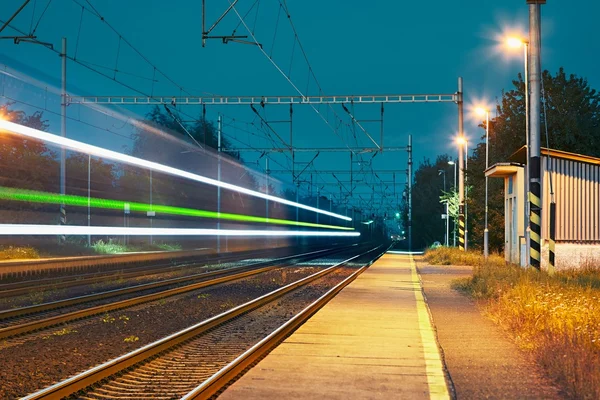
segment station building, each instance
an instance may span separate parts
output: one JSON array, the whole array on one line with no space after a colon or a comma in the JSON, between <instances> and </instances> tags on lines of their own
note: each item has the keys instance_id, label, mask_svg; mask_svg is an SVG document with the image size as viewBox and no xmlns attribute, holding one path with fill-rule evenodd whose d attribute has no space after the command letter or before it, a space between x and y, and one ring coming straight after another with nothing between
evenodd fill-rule
<instances>
[{"instance_id":1,"label":"station building","mask_svg":"<svg viewBox=\"0 0 600 400\"><path fill-rule=\"evenodd\" d=\"M583 265L588 261L600 261L600 158L550 149L541 148L542 177L541 193L542 207L541 245L542 247L541 262L543 268L547 268L549 260L550 234L550 205L553 200L556 205L555 230L555 268L562 269ZM528 216L525 209L527 196L525 187L526 177L526 146L510 156L510 162L494 164L485 171L487 177L504 179L505 239L505 261L524 266L529 263L526 251L525 230L528 225Z\"/></svg>"}]
</instances>

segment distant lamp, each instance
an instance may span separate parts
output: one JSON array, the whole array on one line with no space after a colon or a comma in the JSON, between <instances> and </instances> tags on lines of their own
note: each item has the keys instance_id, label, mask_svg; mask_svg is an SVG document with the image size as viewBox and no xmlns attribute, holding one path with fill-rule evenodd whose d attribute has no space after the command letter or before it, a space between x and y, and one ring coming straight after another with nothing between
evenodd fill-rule
<instances>
[{"instance_id":1,"label":"distant lamp","mask_svg":"<svg viewBox=\"0 0 600 400\"><path fill-rule=\"evenodd\" d=\"M399 218L400 217L400 213L397 212L395 215L396 218Z\"/></svg>"}]
</instances>

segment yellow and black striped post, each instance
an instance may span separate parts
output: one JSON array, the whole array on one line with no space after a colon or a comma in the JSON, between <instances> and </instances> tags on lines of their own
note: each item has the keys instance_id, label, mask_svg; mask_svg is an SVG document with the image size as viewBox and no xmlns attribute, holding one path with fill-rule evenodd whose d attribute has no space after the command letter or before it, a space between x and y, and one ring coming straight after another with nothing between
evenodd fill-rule
<instances>
[{"instance_id":1,"label":"yellow and black striped post","mask_svg":"<svg viewBox=\"0 0 600 400\"><path fill-rule=\"evenodd\" d=\"M60 207L60 225L67 225L66 213L66 209L65 204L61 204ZM59 237L59 241L62 243L66 242L66 236L64 235L60 235Z\"/></svg>"},{"instance_id":2,"label":"yellow and black striped post","mask_svg":"<svg viewBox=\"0 0 600 400\"><path fill-rule=\"evenodd\" d=\"M539 270L540 270L541 250L541 198L540 194L541 190L540 179L540 156L535 157L530 157L530 191L529 195L530 209L530 265Z\"/></svg>"},{"instance_id":3,"label":"yellow and black striped post","mask_svg":"<svg viewBox=\"0 0 600 400\"><path fill-rule=\"evenodd\" d=\"M459 233L459 249L463 251L465 250L465 224L464 205L459 205L458 231Z\"/></svg>"},{"instance_id":4,"label":"yellow and black striped post","mask_svg":"<svg viewBox=\"0 0 600 400\"><path fill-rule=\"evenodd\" d=\"M550 205L549 228L549 258L548 273L552 275L555 271L555 232L556 226L555 228L556 214L556 203L552 201Z\"/></svg>"}]
</instances>

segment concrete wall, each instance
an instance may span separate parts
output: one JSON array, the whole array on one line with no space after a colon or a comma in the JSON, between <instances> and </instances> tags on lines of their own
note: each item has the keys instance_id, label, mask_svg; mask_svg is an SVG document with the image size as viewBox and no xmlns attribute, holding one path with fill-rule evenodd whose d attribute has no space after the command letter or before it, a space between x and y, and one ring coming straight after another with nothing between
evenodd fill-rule
<instances>
[{"instance_id":1,"label":"concrete wall","mask_svg":"<svg viewBox=\"0 0 600 400\"><path fill-rule=\"evenodd\" d=\"M587 265L593 265L600 268L600 243L580 244L582 243L555 243L555 254L556 268L561 269L576 268L583 267ZM546 268L548 264L549 250L547 241L542 248L542 267Z\"/></svg>"}]
</instances>

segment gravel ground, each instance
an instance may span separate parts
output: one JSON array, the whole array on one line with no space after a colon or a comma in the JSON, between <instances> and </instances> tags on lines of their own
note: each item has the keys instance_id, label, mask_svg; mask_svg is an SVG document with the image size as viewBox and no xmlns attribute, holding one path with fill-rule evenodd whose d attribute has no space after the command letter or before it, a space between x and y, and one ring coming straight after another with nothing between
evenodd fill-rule
<instances>
[{"instance_id":1,"label":"gravel ground","mask_svg":"<svg viewBox=\"0 0 600 400\"><path fill-rule=\"evenodd\" d=\"M270 303L209 331L204 334L133 370L111 380L94 389L92 393L86 393L84 398L105 399L113 399L117 391L120 398L150 398L158 395L162 397L179 398L194 388L287 321L355 270L351 268L340 268L326 276L281 297L276 301Z\"/></svg>"},{"instance_id":2,"label":"gravel ground","mask_svg":"<svg viewBox=\"0 0 600 400\"><path fill-rule=\"evenodd\" d=\"M139 347L243 303L291 282L318 271L321 268L308 266L293 266L279 269L236 282L206 288L124 310L117 311L41 331L37 333L0 342L0 357L2 364L0 371L0 398L17 398Z\"/></svg>"}]
</instances>

